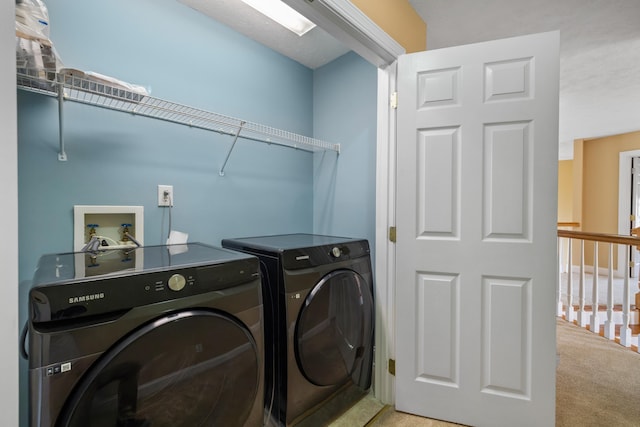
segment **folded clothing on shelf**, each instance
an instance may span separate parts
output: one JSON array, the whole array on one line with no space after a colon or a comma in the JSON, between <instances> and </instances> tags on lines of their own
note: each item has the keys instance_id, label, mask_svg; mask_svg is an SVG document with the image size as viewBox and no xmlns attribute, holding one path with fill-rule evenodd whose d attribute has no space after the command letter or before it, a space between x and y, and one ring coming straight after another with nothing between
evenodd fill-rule
<instances>
[{"instance_id":1,"label":"folded clothing on shelf","mask_svg":"<svg viewBox=\"0 0 640 427\"><path fill-rule=\"evenodd\" d=\"M141 95L147 96L149 93L145 87L120 80L116 78L104 75L96 72L88 71L84 71L72 68L61 68L58 73L68 76L75 77L82 80L105 84L115 88L121 89Z\"/></svg>"},{"instance_id":2,"label":"folded clothing on shelf","mask_svg":"<svg viewBox=\"0 0 640 427\"><path fill-rule=\"evenodd\" d=\"M17 69L23 73L37 78L51 80L55 79L55 71L61 66L61 62L49 37L49 19L47 7L41 0L18 0L15 6L16 38L16 61Z\"/></svg>"}]
</instances>

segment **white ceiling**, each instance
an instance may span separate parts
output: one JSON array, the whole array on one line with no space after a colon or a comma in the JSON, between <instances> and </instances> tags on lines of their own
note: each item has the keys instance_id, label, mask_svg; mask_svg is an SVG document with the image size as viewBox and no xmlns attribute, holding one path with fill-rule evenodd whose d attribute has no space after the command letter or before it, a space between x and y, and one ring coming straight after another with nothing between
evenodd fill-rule
<instances>
[{"instance_id":1,"label":"white ceiling","mask_svg":"<svg viewBox=\"0 0 640 427\"><path fill-rule=\"evenodd\" d=\"M286 29L239 0L177 0L180 2L222 23L240 33L310 68L315 69L330 62L350 50L317 26L301 37Z\"/></svg>"},{"instance_id":2,"label":"white ceiling","mask_svg":"<svg viewBox=\"0 0 640 427\"><path fill-rule=\"evenodd\" d=\"M427 24L427 48L432 49L560 29L561 43L559 159L565 159L573 157L573 139L597 137L640 130L640 0L408 0ZM304 36L300 37L280 27L239 0L178 0L183 3L217 20L239 32L313 69L323 65L347 52L346 48L319 28L315 28Z\"/></svg>"},{"instance_id":3,"label":"white ceiling","mask_svg":"<svg viewBox=\"0 0 640 427\"><path fill-rule=\"evenodd\" d=\"M427 24L427 48L432 49L554 30L560 30L561 43L560 60L560 114L559 121L560 159L573 158L573 139L597 137L640 130L640 0L410 0L411 4Z\"/></svg>"}]
</instances>

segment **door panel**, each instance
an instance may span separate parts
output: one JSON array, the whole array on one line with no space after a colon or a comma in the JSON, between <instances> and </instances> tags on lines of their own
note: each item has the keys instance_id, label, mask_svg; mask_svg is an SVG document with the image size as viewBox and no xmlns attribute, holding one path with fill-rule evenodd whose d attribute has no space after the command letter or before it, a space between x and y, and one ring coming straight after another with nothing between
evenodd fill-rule
<instances>
[{"instance_id":1,"label":"door panel","mask_svg":"<svg viewBox=\"0 0 640 427\"><path fill-rule=\"evenodd\" d=\"M558 33L549 33L405 55L399 59L397 167L396 380L396 408L403 411L475 426L554 425L555 416L555 300L557 257L556 253L558 132Z\"/></svg>"},{"instance_id":2,"label":"door panel","mask_svg":"<svg viewBox=\"0 0 640 427\"><path fill-rule=\"evenodd\" d=\"M528 201L531 194L531 181L529 175L532 160L530 149L529 135L531 128L531 123L527 122L488 124L484 126L484 149L483 180L484 186L483 191L485 196L483 212L483 238L488 239L506 238L511 239L528 239L530 235L530 227Z\"/></svg>"}]
</instances>

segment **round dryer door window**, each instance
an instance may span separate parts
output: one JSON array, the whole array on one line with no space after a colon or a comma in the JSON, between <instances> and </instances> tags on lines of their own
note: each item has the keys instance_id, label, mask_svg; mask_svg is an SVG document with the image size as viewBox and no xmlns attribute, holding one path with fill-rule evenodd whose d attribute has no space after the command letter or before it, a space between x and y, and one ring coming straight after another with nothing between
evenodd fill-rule
<instances>
[{"instance_id":1,"label":"round dryer door window","mask_svg":"<svg viewBox=\"0 0 640 427\"><path fill-rule=\"evenodd\" d=\"M101 356L82 378L71 395L56 426L75 427L148 427L243 426L252 409L259 390L259 356L256 344L250 331L231 317L207 310L190 310L163 317L136 330Z\"/></svg>"},{"instance_id":2,"label":"round dryer door window","mask_svg":"<svg viewBox=\"0 0 640 427\"><path fill-rule=\"evenodd\" d=\"M351 270L335 270L316 284L308 295L300 312L296 329L296 355L301 372L313 384L324 386L342 383L351 376L355 376L360 370L360 366L372 344L373 320L373 301L371 290L362 276Z\"/></svg>"}]
</instances>

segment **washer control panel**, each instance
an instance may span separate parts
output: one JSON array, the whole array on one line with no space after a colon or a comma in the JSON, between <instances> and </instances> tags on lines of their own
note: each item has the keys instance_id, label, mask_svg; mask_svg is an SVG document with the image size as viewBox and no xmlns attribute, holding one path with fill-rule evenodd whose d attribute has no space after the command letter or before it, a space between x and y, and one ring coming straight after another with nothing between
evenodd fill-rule
<instances>
[{"instance_id":1,"label":"washer control panel","mask_svg":"<svg viewBox=\"0 0 640 427\"><path fill-rule=\"evenodd\" d=\"M62 320L114 312L164 301L207 293L236 286L254 281L260 282L258 258L252 257L224 262L164 271L152 271L142 274L129 274L118 276L99 276L75 282L63 282L35 287L30 290L31 318L34 323Z\"/></svg>"},{"instance_id":2,"label":"washer control panel","mask_svg":"<svg viewBox=\"0 0 640 427\"><path fill-rule=\"evenodd\" d=\"M197 270L183 270L179 273L174 273L169 276L164 273L149 275L144 283L144 290L148 292L153 291L162 295L165 295L170 298L174 298L165 293L165 291L179 292L183 290L186 292L190 289L195 289Z\"/></svg>"}]
</instances>

